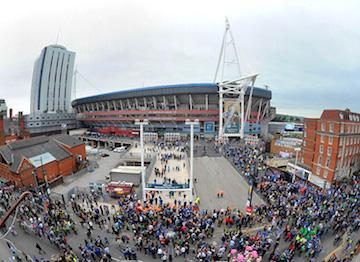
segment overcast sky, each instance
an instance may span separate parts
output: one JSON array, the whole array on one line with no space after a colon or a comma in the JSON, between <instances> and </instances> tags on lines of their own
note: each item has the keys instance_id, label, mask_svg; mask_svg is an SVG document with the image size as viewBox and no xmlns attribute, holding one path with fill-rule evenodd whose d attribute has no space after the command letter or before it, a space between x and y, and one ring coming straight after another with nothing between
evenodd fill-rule
<instances>
[{"instance_id":1,"label":"overcast sky","mask_svg":"<svg viewBox=\"0 0 360 262\"><path fill-rule=\"evenodd\" d=\"M95 1L49 1L26 1L5 1L0 6L0 97L5 98L9 107L29 113L30 93L33 64L44 46L55 43L59 31L59 43L76 52L76 64L80 73L90 81L91 85L81 78L77 79L76 98L98 93L151 85L202 82L212 82L223 36L225 15L229 18L239 55L242 74L260 72L256 86L269 85L273 95L272 104L279 112L314 117L319 117L323 108L349 109L360 113L360 1L268 1L208 1L139 1L135 0Z\"/></svg>"}]
</instances>

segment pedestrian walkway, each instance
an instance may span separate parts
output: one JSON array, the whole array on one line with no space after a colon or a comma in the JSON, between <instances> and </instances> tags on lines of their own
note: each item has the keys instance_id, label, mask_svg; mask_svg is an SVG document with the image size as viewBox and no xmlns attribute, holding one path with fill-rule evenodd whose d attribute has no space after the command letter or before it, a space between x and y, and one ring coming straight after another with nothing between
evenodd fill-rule
<instances>
[{"instance_id":1,"label":"pedestrian walkway","mask_svg":"<svg viewBox=\"0 0 360 262\"><path fill-rule=\"evenodd\" d=\"M196 193L200 198L200 206L204 209L219 209L228 207L235 208L240 208L241 211L245 213L246 203L249 187L246 181L224 157L203 157L194 159L194 176L197 181L194 185ZM264 203L262 199L254 192L253 195L253 205L263 205ZM220 191L224 191L224 197L218 198L216 194Z\"/></svg>"},{"instance_id":2,"label":"pedestrian walkway","mask_svg":"<svg viewBox=\"0 0 360 262\"><path fill-rule=\"evenodd\" d=\"M175 180L179 184L187 184L189 181L189 172L188 163L186 155L179 150L173 149L169 150L167 149L163 149L158 152L156 161L154 166L154 170L150 173L152 174L148 177L147 183L162 184L165 179ZM176 159L173 157L165 161L162 161L162 156L169 155L177 156L182 159ZM157 175L155 171L157 168L161 175Z\"/></svg>"},{"instance_id":3,"label":"pedestrian walkway","mask_svg":"<svg viewBox=\"0 0 360 262\"><path fill-rule=\"evenodd\" d=\"M160 202L159 198L161 198L161 202L175 204L176 199L176 204L180 203L189 202L190 198L189 184L190 180L188 160L186 154L181 147L165 147L161 149L159 148L156 149L157 153L156 159L153 170L151 171L150 175L147 179L147 185L155 186L154 190L148 191L148 199L151 199L150 195L154 195L154 198L157 198L158 203ZM173 189L166 189L171 188Z\"/></svg>"}]
</instances>

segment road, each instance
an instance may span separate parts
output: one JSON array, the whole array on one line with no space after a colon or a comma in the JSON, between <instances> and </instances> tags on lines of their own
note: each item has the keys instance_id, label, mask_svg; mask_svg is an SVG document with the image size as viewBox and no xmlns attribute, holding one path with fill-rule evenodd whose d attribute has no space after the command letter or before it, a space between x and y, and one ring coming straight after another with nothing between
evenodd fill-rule
<instances>
[{"instance_id":1,"label":"road","mask_svg":"<svg viewBox=\"0 0 360 262\"><path fill-rule=\"evenodd\" d=\"M194 176L198 182L194 184L195 186L196 195L200 197L201 201L200 205L202 209L207 209L211 210L216 209L221 209L227 207L236 208L240 208L241 211L245 212L247 196L249 187L246 181L224 157L203 157L194 159ZM253 195L253 205L257 205L264 204L263 200L254 192ZM224 198L217 198L216 192L220 190L224 191Z\"/></svg>"},{"instance_id":2,"label":"road","mask_svg":"<svg viewBox=\"0 0 360 262\"><path fill-rule=\"evenodd\" d=\"M102 157L97 160L99 167L92 172L88 172L80 176L69 183L65 183L58 186L52 189L53 192L66 195L68 191L75 187L88 187L90 182L105 181L105 176L109 174L110 170L119 165L121 161L122 153L116 153L111 151L103 150L105 152L110 155L107 157Z\"/></svg>"}]
</instances>

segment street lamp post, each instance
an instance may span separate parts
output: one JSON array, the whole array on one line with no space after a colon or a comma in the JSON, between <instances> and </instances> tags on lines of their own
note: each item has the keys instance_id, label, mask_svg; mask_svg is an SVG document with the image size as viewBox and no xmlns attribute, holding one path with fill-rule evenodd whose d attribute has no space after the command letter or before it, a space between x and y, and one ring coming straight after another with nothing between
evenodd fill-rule
<instances>
[{"instance_id":1,"label":"street lamp post","mask_svg":"<svg viewBox=\"0 0 360 262\"><path fill-rule=\"evenodd\" d=\"M298 154L301 149L302 148L298 148L298 147L294 149L295 151L295 165L297 165L298 161Z\"/></svg>"},{"instance_id":2,"label":"street lamp post","mask_svg":"<svg viewBox=\"0 0 360 262\"><path fill-rule=\"evenodd\" d=\"M146 189L145 182L145 175L144 156L144 146L143 137L144 129L144 125L148 125L148 120L146 119L142 120L136 119L135 121L135 125L139 125L140 127L140 144L141 150L140 148L141 154L141 163L142 187L142 193L143 203L147 202L146 201L146 196L145 187Z\"/></svg>"},{"instance_id":3,"label":"street lamp post","mask_svg":"<svg viewBox=\"0 0 360 262\"><path fill-rule=\"evenodd\" d=\"M189 186L190 192L190 201L192 204L193 200L193 158L194 140L194 125L198 125L200 120L196 119L194 121L190 121L188 118L185 123L186 125L190 125L190 182Z\"/></svg>"},{"instance_id":4,"label":"street lamp post","mask_svg":"<svg viewBox=\"0 0 360 262\"><path fill-rule=\"evenodd\" d=\"M45 183L46 190L45 188L45 190L48 195L50 195L51 192L49 186L48 182L47 177L46 171L43 165L42 157L40 157L40 160L42 169L42 173Z\"/></svg>"},{"instance_id":5,"label":"street lamp post","mask_svg":"<svg viewBox=\"0 0 360 262\"><path fill-rule=\"evenodd\" d=\"M298 154L301 149L302 148L297 147L293 150L295 150L295 166L297 166L298 162ZM294 173L292 177L292 183L293 183L295 182L296 172L295 170Z\"/></svg>"},{"instance_id":6,"label":"street lamp post","mask_svg":"<svg viewBox=\"0 0 360 262\"><path fill-rule=\"evenodd\" d=\"M34 178L35 188L37 192L38 190L38 186L39 188L38 184L37 169L34 169L32 172L32 174Z\"/></svg>"}]
</instances>

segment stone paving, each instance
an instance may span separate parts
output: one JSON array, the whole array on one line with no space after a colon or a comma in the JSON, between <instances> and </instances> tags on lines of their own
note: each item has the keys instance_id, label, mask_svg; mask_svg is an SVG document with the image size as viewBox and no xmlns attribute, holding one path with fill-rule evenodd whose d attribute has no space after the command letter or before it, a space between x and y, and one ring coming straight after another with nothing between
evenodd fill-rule
<instances>
[{"instance_id":1,"label":"stone paving","mask_svg":"<svg viewBox=\"0 0 360 262\"><path fill-rule=\"evenodd\" d=\"M246 181L224 157L202 157L194 159L194 177L198 180L194 185L196 193L200 198L200 207L206 209L220 209L228 207L240 209L243 212L245 212L247 196L249 187ZM263 200L253 191L253 205L257 205L264 204ZM217 197L217 191L224 191L224 197L220 198Z\"/></svg>"},{"instance_id":2,"label":"stone paving","mask_svg":"<svg viewBox=\"0 0 360 262\"><path fill-rule=\"evenodd\" d=\"M156 148L157 153L156 160L152 171L147 179L147 183L163 184L165 178L172 180L174 180L179 184L187 184L190 178L189 169L189 165L186 153L182 152L180 147L176 148L162 148L164 149ZM162 196L161 197L165 203L169 202L173 204L175 199L183 202L185 201L190 202L190 194L189 190L183 191L172 191L175 192L173 197L170 197L169 192L173 190L163 190L161 191L157 191L156 197ZM166 169L163 176L155 176L155 167L161 172L165 167L165 162L161 163L161 156L165 154L171 154L182 157L182 159L174 159L174 157L168 160ZM151 191L156 191L155 189Z\"/></svg>"}]
</instances>

